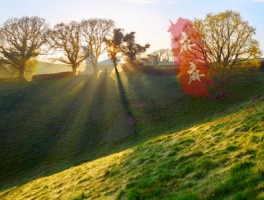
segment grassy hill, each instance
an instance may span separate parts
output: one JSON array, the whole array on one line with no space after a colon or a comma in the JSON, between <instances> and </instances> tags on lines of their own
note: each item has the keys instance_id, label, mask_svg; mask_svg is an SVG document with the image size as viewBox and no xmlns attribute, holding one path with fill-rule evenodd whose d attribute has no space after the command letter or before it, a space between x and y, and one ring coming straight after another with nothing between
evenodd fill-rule
<instances>
[{"instance_id":1,"label":"grassy hill","mask_svg":"<svg viewBox=\"0 0 264 200\"><path fill-rule=\"evenodd\" d=\"M0 199L80 199L89 198L110 199L114 198L125 199L144 199L148 198L169 199L264 199L264 181L263 161L264 115L264 73L254 73L231 82L226 86L226 100L216 101L209 99L195 100L183 95L175 76L148 75L137 73L122 73L119 80L113 73L110 77L103 73L98 77L86 75L78 77L27 83L0 84Z\"/></svg>"}]
</instances>

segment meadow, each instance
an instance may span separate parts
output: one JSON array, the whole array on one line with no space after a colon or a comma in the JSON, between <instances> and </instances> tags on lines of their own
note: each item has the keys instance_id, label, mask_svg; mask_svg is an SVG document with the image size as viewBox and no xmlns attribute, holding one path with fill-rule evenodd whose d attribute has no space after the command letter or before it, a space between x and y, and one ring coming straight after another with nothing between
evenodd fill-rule
<instances>
[{"instance_id":1,"label":"meadow","mask_svg":"<svg viewBox=\"0 0 264 200\"><path fill-rule=\"evenodd\" d=\"M230 81L225 87L226 97L220 100L209 98L195 99L184 95L178 83L176 75L147 74L138 72L128 73L123 72L119 75L102 73L97 76L83 75L73 78L66 78L26 83L0 83L0 199L148 199L264 199L264 193L263 148L264 128L264 74L260 72L253 72Z\"/></svg>"}]
</instances>

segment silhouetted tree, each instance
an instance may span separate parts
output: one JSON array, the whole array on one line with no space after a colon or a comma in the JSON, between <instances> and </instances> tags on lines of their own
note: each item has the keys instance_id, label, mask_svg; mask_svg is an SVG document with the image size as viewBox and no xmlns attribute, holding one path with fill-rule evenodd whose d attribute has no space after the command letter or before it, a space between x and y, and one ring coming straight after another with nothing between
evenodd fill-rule
<instances>
[{"instance_id":1,"label":"silhouetted tree","mask_svg":"<svg viewBox=\"0 0 264 200\"><path fill-rule=\"evenodd\" d=\"M53 29L48 31L48 42L52 48L56 50L56 53L61 53L64 55L63 57L55 58L55 60L59 61L66 64L71 65L73 72L76 74L77 69L82 62L88 57L88 52L83 51L83 49L81 46L81 29L79 23L72 21L72 22L68 24L62 23L55 25Z\"/></svg>"},{"instance_id":2,"label":"silhouetted tree","mask_svg":"<svg viewBox=\"0 0 264 200\"><path fill-rule=\"evenodd\" d=\"M13 18L6 21L0 29L0 54L1 62L9 65L15 68L19 73L19 80L25 80L24 75L27 63L41 54L40 48L46 41L46 37L47 25L44 19L37 17L23 17L21 18Z\"/></svg>"},{"instance_id":3,"label":"silhouetted tree","mask_svg":"<svg viewBox=\"0 0 264 200\"><path fill-rule=\"evenodd\" d=\"M256 32L254 28L250 26L248 22L243 20L240 13L232 11L226 11L218 14L208 14L204 20L195 20L193 24L198 32L198 36L201 43L193 48L202 52L205 61L211 65L213 74L214 83L221 87L226 81L227 76L230 69L240 68L242 62L246 61L251 58L255 58L260 52L259 48L259 44L253 37ZM256 63L252 62L255 66ZM251 62L248 62L249 66Z\"/></svg>"},{"instance_id":4,"label":"silhouetted tree","mask_svg":"<svg viewBox=\"0 0 264 200\"><path fill-rule=\"evenodd\" d=\"M104 44L104 39L108 37L111 33L114 26L114 24L113 20L107 19L91 19L87 20L83 20L81 23L82 33L83 38L86 43L84 47L85 51L87 51L88 55L88 61L91 63L94 70L94 74L98 72L98 62L99 56L103 54L106 50L106 46Z\"/></svg>"},{"instance_id":5,"label":"silhouetted tree","mask_svg":"<svg viewBox=\"0 0 264 200\"><path fill-rule=\"evenodd\" d=\"M116 73L118 73L117 66L118 59L118 55L121 51L121 46L123 41L124 35L122 31L122 29L114 29L112 38L109 39L105 38L105 42L107 47L107 51L108 55L111 59L113 63Z\"/></svg>"},{"instance_id":6,"label":"silhouetted tree","mask_svg":"<svg viewBox=\"0 0 264 200\"><path fill-rule=\"evenodd\" d=\"M146 52L146 51L150 46L151 45L147 44L143 46L137 43L136 44L135 37L135 32L131 32L131 33L126 34L123 39L124 43L122 46L122 52L126 58L130 61L134 61L136 60L138 55L142 53Z\"/></svg>"}]
</instances>

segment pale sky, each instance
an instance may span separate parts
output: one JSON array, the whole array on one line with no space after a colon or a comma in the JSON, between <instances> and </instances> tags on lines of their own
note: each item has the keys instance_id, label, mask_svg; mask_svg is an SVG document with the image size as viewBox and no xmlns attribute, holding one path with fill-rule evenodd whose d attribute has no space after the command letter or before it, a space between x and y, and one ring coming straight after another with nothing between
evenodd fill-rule
<instances>
[{"instance_id":1,"label":"pale sky","mask_svg":"<svg viewBox=\"0 0 264 200\"><path fill-rule=\"evenodd\" d=\"M262 51L264 51L264 0L0 0L0 25L9 18L25 16L38 16L43 18L52 25L61 22L68 22L74 20L78 21L89 18L109 18L114 20L117 28L124 28L126 32L135 31L137 40L141 44L149 43L151 46L149 52L162 48L170 48L170 35L167 31L169 24L169 19L175 22L180 17L187 18L191 20L195 18L204 18L207 13L216 13L227 10L239 11L244 19L248 21L251 25L257 29L256 39L260 42Z\"/></svg>"}]
</instances>

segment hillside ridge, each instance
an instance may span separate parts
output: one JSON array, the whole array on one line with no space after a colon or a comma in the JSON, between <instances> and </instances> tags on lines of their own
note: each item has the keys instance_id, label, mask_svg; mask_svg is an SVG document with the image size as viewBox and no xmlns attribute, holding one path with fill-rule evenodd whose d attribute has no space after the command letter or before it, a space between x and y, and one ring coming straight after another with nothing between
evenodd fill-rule
<instances>
[{"instance_id":1,"label":"hillside ridge","mask_svg":"<svg viewBox=\"0 0 264 200\"><path fill-rule=\"evenodd\" d=\"M243 104L232 109L233 113L210 122L204 123L176 133L160 136L126 150L68 169L62 172L35 180L11 190L5 194L2 191L1 199L97 199L143 199L147 198L158 199L264 199L264 169L263 165L264 151L264 96L258 96Z\"/></svg>"}]
</instances>

